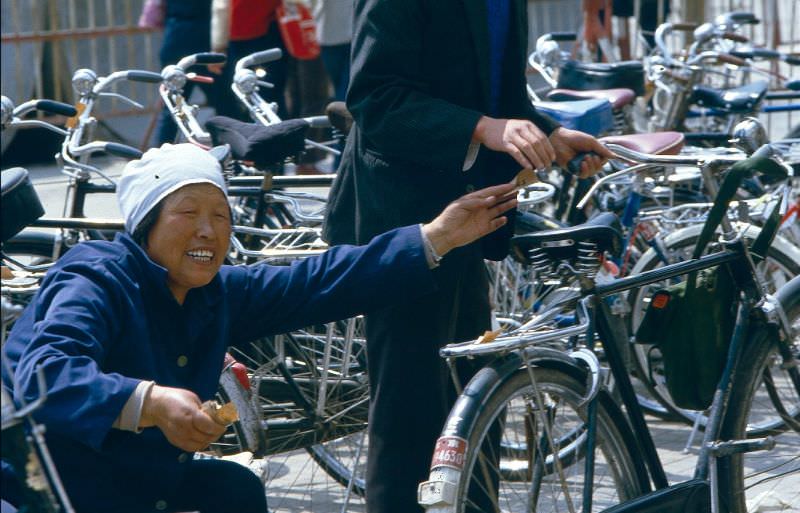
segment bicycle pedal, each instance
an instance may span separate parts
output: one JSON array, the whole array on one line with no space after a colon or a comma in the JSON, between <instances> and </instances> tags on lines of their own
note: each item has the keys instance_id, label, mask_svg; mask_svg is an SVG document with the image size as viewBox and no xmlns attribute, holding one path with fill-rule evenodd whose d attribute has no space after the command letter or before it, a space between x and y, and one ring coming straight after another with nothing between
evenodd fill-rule
<instances>
[{"instance_id":1,"label":"bicycle pedal","mask_svg":"<svg viewBox=\"0 0 800 513\"><path fill-rule=\"evenodd\" d=\"M770 450L774 448L776 444L775 440L771 435L763 438L740 440L734 440L719 442L713 442L709 444L709 448L712 455L717 458L737 454Z\"/></svg>"}]
</instances>

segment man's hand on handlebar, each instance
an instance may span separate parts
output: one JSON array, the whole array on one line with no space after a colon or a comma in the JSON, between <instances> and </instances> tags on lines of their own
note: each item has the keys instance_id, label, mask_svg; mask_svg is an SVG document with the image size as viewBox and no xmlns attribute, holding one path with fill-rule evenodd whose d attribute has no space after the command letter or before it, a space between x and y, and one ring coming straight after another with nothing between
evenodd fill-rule
<instances>
[{"instance_id":1,"label":"man's hand on handlebar","mask_svg":"<svg viewBox=\"0 0 800 513\"><path fill-rule=\"evenodd\" d=\"M581 162L579 177L586 178L595 174L600 170L607 159L612 158L612 153L594 137L583 132L560 127L551 134L550 139L556 155L555 161L560 167L565 168L569 162L579 154L588 154Z\"/></svg>"}]
</instances>

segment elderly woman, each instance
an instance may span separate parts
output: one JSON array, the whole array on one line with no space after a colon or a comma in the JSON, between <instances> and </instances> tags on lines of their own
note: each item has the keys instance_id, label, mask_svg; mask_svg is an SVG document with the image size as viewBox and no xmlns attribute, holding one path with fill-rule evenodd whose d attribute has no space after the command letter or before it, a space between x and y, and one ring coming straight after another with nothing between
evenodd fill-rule
<instances>
[{"instance_id":1,"label":"elderly woman","mask_svg":"<svg viewBox=\"0 0 800 513\"><path fill-rule=\"evenodd\" d=\"M405 227L382 234L363 247L341 246L288 267L222 265L229 245L231 218L220 166L211 155L191 145L165 145L128 164L119 182L119 201L127 231L111 242L88 242L76 246L46 275L39 293L16 324L3 350L14 375L3 374L3 383L18 401L37 398L36 368L44 369L48 399L35 415L47 428L47 441L66 488L78 512L181 511L260 513L267 511L263 487L254 474L238 464L221 460L194 460L192 454L216 440L225 430L200 409L201 403L214 397L227 348L259 337L351 316L435 288L437 260L450 250L469 243L505 224L501 214L514 206L513 185L496 186L462 197L429 224Z\"/></svg>"}]
</instances>

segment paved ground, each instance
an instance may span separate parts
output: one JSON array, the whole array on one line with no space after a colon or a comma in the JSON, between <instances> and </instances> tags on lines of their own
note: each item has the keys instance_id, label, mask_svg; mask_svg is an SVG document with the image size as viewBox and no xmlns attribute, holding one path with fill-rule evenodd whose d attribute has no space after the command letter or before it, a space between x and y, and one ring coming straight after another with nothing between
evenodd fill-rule
<instances>
[{"instance_id":1,"label":"paved ground","mask_svg":"<svg viewBox=\"0 0 800 513\"><path fill-rule=\"evenodd\" d=\"M272 511L281 513L298 512L330 513L342 511L353 512L365 512L363 501L357 497L346 498L346 489L329 478L321 468L311 460L307 453L300 451L294 453L275 456L266 460L250 461L247 454L234 458L263 471L268 482L267 493ZM779 436L776 452L766 453L757 464L769 468L773 462L790 460L790 465L768 471L754 481L770 475L774 476L788 470L794 470L790 474L778 479L773 479L758 487L759 500L751 505L752 512L791 511L800 512L800 436L796 432ZM654 418L649 420L653 434L666 468L670 482L675 483L690 477L695 465L698 440L688 454L684 454L683 450L691 429L684 424L660 421ZM60 216L63 202L66 179L51 166L31 167L32 176L38 192L42 197L48 216ZM91 197L87 205L87 214L91 216L115 217L119 215L114 199L109 196ZM119 162L113 162L105 168L111 176L117 175L121 168Z\"/></svg>"}]
</instances>

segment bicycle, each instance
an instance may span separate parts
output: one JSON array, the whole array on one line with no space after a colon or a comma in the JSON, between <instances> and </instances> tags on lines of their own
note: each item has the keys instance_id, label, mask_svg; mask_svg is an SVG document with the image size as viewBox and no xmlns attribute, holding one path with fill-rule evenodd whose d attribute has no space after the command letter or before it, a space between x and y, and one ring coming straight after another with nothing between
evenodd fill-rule
<instances>
[{"instance_id":1,"label":"bicycle","mask_svg":"<svg viewBox=\"0 0 800 513\"><path fill-rule=\"evenodd\" d=\"M756 493L745 485L745 470L756 464L756 458L742 459L774 445L772 437L745 440L748 419L761 413L754 406L763 368L786 356L786 342L800 335L800 277L788 282L774 297L763 293L747 246L741 237L724 241L725 249L694 259L602 284L595 281L602 253L619 245L622 238L613 218L606 217L584 225L515 238L514 244L527 261L549 268L552 278L578 276L581 286L512 332L448 346L439 351L454 371L456 358L485 356L489 361L464 388L450 413L434 452L429 480L419 486L419 503L430 513L481 511L600 511L710 511L746 512L746 495ZM718 383L693 480L670 486L631 383L620 348L628 343L623 320L613 315L602 298L717 266L728 266L742 295L724 373ZM784 358L796 397L800 396L797 363ZM611 371L602 369L595 353L595 333ZM613 379L613 393L620 397L626 413L615 402L606 384L609 374ZM575 313L577 321L564 327L558 324L566 313Z\"/></svg>"}]
</instances>

